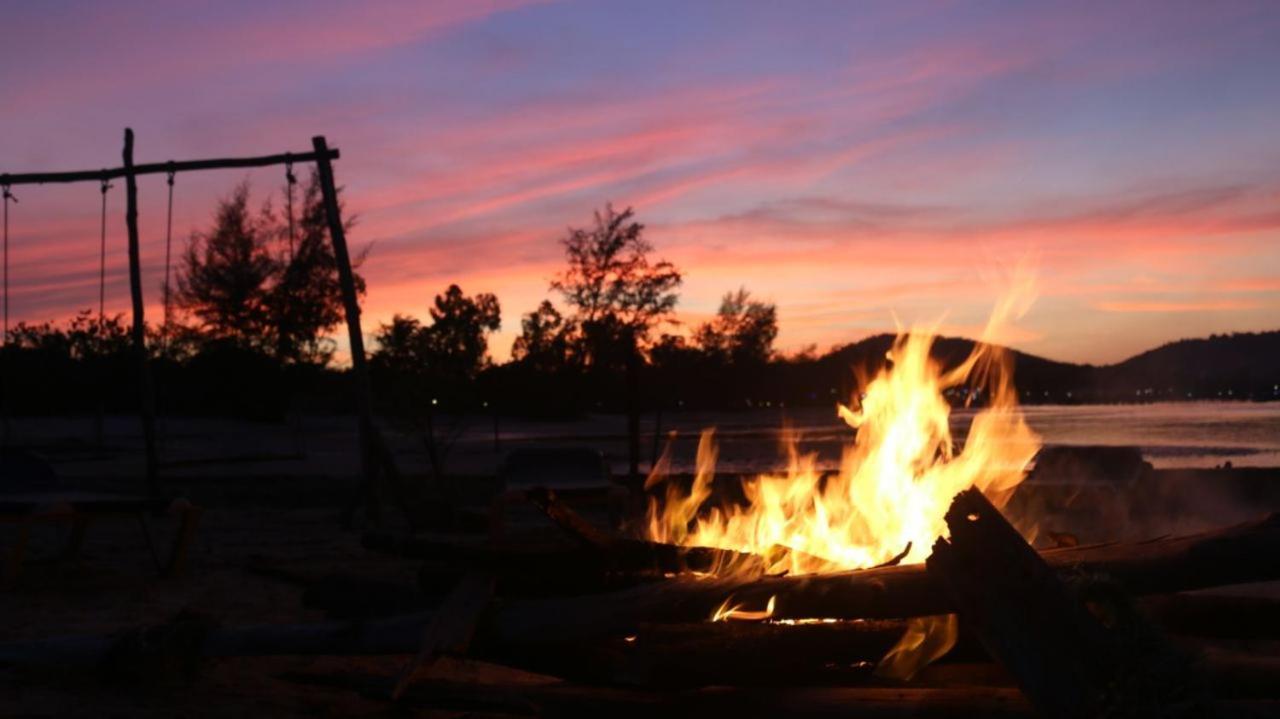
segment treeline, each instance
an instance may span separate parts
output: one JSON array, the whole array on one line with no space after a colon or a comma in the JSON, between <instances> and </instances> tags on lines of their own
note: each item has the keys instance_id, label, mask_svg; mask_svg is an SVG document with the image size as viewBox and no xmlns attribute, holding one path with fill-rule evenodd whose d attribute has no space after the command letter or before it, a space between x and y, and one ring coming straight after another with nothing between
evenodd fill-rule
<instances>
[{"instance_id":1,"label":"treeline","mask_svg":"<svg viewBox=\"0 0 1280 719\"><path fill-rule=\"evenodd\" d=\"M179 259L174 286L160 288L165 303L162 320L147 324L147 345L161 411L184 414L219 414L278 419L291 408L307 408L317 402L336 411L348 408L350 392L340 391L345 378L329 368L337 346L330 336L343 319L335 259L332 251L318 178L313 174L302 186L295 213L291 186L287 186L283 213L269 200L253 208L248 183L242 183L218 203L210 229L192 234ZM2 352L5 410L23 414L62 414L85 410L122 411L137 407L138 381L128 328L122 315L101 317L85 310L67 323L20 324L10 329ZM357 293L364 294L364 280L356 275Z\"/></svg>"},{"instance_id":2,"label":"treeline","mask_svg":"<svg viewBox=\"0 0 1280 719\"><path fill-rule=\"evenodd\" d=\"M871 374L883 364L892 336L875 336L819 355L812 349L784 356L773 348L778 331L777 308L742 288L726 293L714 318L694 327L680 327L675 315L682 272L655 254L632 210L604 207L587 227L570 229L561 240L566 264L548 286L549 297L519 317L520 330L505 364L492 361L488 343L504 320L497 296L451 285L433 298L424 316L400 314L373 330L370 364L379 412L430 421L435 413L489 412L526 416L571 416L590 411L637 413L663 409L746 409L777 406L828 405L855 392L855 367ZM297 216L283 214L268 201L255 210L245 183L220 202L209 230L190 236L161 323L148 327L148 342L162 412L278 418L290 411L350 411L352 402L348 373L332 364L336 346L331 337L344 319L319 186L314 176L304 186ZM1175 343L1109 367L1066 364L1014 352L1017 382L1025 402L1137 401L1218 397L1273 399L1280 397L1280 376L1268 358L1280 351L1280 332ZM98 318L85 311L65 324L20 324L11 330L4 351L4 402L10 412L60 414L96 408L114 412L136 406L137 388L129 338L122 316ZM943 365L961 361L973 347L970 340L941 338L933 351ZM363 296L366 284L356 272L357 292Z\"/></svg>"}]
</instances>

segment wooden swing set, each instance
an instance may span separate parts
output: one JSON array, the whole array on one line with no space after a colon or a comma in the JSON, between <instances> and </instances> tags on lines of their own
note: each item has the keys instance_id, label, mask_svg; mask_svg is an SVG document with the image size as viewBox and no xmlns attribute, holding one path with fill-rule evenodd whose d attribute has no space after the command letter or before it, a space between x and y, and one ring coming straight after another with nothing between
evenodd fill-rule
<instances>
[{"instance_id":1,"label":"wooden swing set","mask_svg":"<svg viewBox=\"0 0 1280 719\"><path fill-rule=\"evenodd\" d=\"M129 284L132 308L131 338L139 378L141 415L145 456L145 481L148 494L157 499L161 493L158 466L155 398L146 343L139 242L136 177L143 175L164 173L168 175L169 199L168 239L172 234L173 179L177 173L218 169L251 168L285 165L288 182L294 183L292 166L297 163L315 163L336 264L348 332L355 389L364 495L369 512L378 512L375 485L380 467L395 482L399 476L386 446L373 421L370 386L353 273L331 163L340 157L339 149L329 147L324 136L312 137L312 151L251 157L204 159L141 164L134 163L134 132L126 128L121 167L95 170L9 174L0 172L0 189L3 193L4 291L4 343L8 341L8 284L9 206L18 201L11 191L13 186L58 183L99 182L103 195L102 266L100 280L105 280L105 238L106 194L112 179L125 179ZM166 241L165 318L167 326L169 303L169 250ZM100 281L100 323L103 305L103 289Z\"/></svg>"}]
</instances>

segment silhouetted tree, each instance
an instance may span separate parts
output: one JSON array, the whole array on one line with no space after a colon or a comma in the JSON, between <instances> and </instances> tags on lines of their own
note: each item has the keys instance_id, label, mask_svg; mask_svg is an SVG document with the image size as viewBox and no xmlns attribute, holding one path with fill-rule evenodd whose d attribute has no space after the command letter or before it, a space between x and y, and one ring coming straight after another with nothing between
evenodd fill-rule
<instances>
[{"instance_id":1,"label":"silhouetted tree","mask_svg":"<svg viewBox=\"0 0 1280 719\"><path fill-rule=\"evenodd\" d=\"M328 363L334 349L334 342L326 336L344 320L336 260L328 234L327 218L317 172L313 171L303 193L301 214L296 223L296 240L290 244L292 251L286 253L284 243L280 243L279 275L270 293L271 318L277 359L323 365ZM367 288L363 277L353 272L357 295L362 296ZM287 237L288 227L281 225L278 230L282 239ZM346 226L349 231L354 219L346 219ZM354 262L358 267L361 257Z\"/></svg>"},{"instance_id":2,"label":"silhouetted tree","mask_svg":"<svg viewBox=\"0 0 1280 719\"><path fill-rule=\"evenodd\" d=\"M778 329L776 308L774 304L752 300L749 292L744 287L734 292L725 293L715 318L699 327L694 334L694 342L707 354L723 362L738 364L763 364L771 358Z\"/></svg>"},{"instance_id":3,"label":"silhouetted tree","mask_svg":"<svg viewBox=\"0 0 1280 719\"><path fill-rule=\"evenodd\" d=\"M633 220L634 212L630 207L620 213L607 204L605 210L594 214L594 226L589 229L571 228L563 242L569 267L554 279L551 288L559 291L574 312L572 319L578 330L580 348L586 361L595 366L616 366L647 341L653 328L670 317L679 298L675 291L682 281L680 272L667 260L650 261L651 245L643 237L643 225Z\"/></svg>"},{"instance_id":4,"label":"silhouetted tree","mask_svg":"<svg viewBox=\"0 0 1280 719\"><path fill-rule=\"evenodd\" d=\"M551 283L574 310L573 320L580 331L579 351L587 364L596 371L625 368L628 433L629 474L633 482L639 480L639 381L642 347L647 344L652 330L670 317L679 298L675 291L682 281L680 272L667 260L649 261L652 246L643 238L644 226L633 220L634 212L630 207L619 214L608 204L603 211L594 213L594 228L571 230L563 242L569 267Z\"/></svg>"},{"instance_id":5,"label":"silhouetted tree","mask_svg":"<svg viewBox=\"0 0 1280 719\"><path fill-rule=\"evenodd\" d=\"M554 372L566 368L573 361L572 345L576 327L572 321L566 320L550 301L544 299L537 309L524 315L521 320L521 335L514 340L512 348L512 360L540 372Z\"/></svg>"},{"instance_id":6,"label":"silhouetted tree","mask_svg":"<svg viewBox=\"0 0 1280 719\"><path fill-rule=\"evenodd\" d=\"M229 196L219 202L214 226L209 232L194 234L186 249L178 275L177 304L196 318L202 331L208 338L230 342L239 346L260 349L267 347L271 330L271 289L280 265L270 252L269 243L275 234L274 221L266 210L258 217L253 217L248 207L249 187L247 182L238 185Z\"/></svg>"},{"instance_id":7,"label":"silhouetted tree","mask_svg":"<svg viewBox=\"0 0 1280 719\"><path fill-rule=\"evenodd\" d=\"M424 326L414 318L396 315L390 324L383 325L375 337L377 346L373 360L377 365L404 375L424 375L443 380L470 380L488 363L487 334L500 328L500 308L496 295L481 293L471 297L465 295L459 286L451 285L444 293L436 296L429 312L433 323Z\"/></svg>"},{"instance_id":8,"label":"silhouetted tree","mask_svg":"<svg viewBox=\"0 0 1280 719\"><path fill-rule=\"evenodd\" d=\"M396 314L388 324L381 325L374 338L375 348L370 361L375 367L404 375L410 375L424 373L427 365L426 349L420 321L412 317Z\"/></svg>"}]
</instances>

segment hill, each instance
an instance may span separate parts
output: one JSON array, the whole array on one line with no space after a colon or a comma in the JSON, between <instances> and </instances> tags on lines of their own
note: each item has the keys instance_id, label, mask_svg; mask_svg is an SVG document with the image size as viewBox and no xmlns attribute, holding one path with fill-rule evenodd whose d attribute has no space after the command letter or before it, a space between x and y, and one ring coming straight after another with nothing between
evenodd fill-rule
<instances>
[{"instance_id":1,"label":"hill","mask_svg":"<svg viewBox=\"0 0 1280 719\"><path fill-rule=\"evenodd\" d=\"M1028 402L1068 402L1221 398L1280 399L1280 331L1241 333L1175 341L1114 364L1101 366L1061 362L1014 350L1015 382ZM895 336L882 333L838 348L815 360L826 377L855 368L874 373L882 364ZM945 366L955 366L972 352L975 342L967 338L939 337L934 343L932 355Z\"/></svg>"}]
</instances>

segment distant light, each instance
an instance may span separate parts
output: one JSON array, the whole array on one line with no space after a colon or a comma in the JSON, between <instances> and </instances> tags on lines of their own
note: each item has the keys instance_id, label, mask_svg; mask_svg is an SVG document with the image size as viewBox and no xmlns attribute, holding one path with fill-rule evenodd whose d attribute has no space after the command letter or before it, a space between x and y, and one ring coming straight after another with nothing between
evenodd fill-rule
<instances>
[{"instance_id":1,"label":"distant light","mask_svg":"<svg viewBox=\"0 0 1280 719\"><path fill-rule=\"evenodd\" d=\"M434 398L432 398L431 403L433 406L438 405L438 399Z\"/></svg>"},{"instance_id":2,"label":"distant light","mask_svg":"<svg viewBox=\"0 0 1280 719\"><path fill-rule=\"evenodd\" d=\"M483 402L482 403L482 407L487 408L489 405L490 404L486 401L485 401Z\"/></svg>"}]
</instances>

